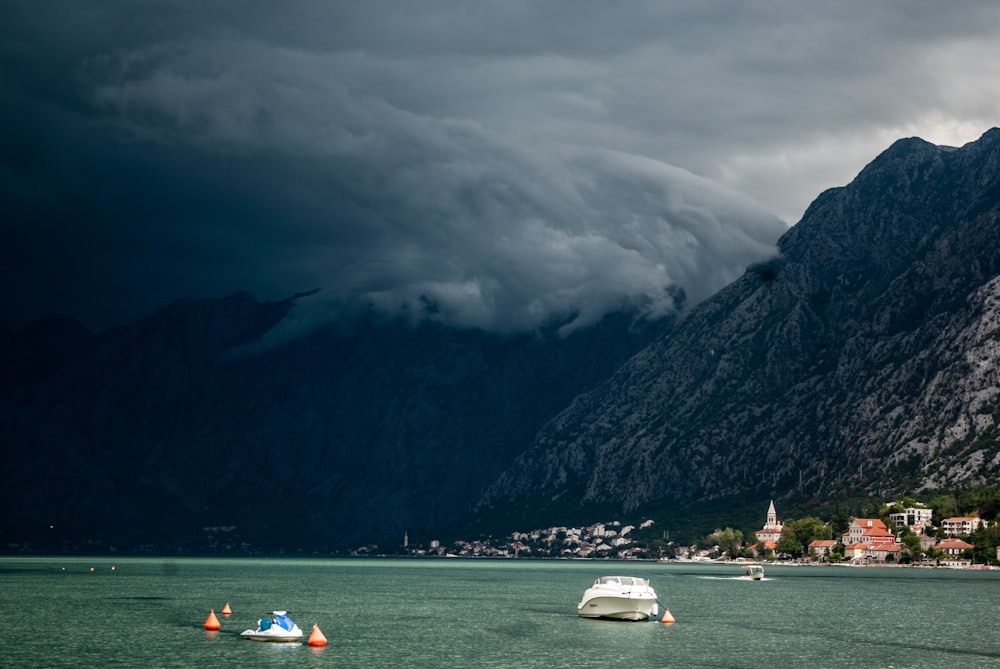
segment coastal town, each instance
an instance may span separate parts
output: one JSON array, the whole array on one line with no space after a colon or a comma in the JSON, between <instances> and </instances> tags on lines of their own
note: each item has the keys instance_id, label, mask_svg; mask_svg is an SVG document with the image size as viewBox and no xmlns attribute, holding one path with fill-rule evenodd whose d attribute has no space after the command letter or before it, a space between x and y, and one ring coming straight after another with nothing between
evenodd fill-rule
<instances>
[{"instance_id":1,"label":"coastal town","mask_svg":"<svg viewBox=\"0 0 1000 669\"><path fill-rule=\"evenodd\" d=\"M886 505L884 517L844 517L839 524L833 518L826 522L813 518L783 522L779 519L774 502L770 501L761 528L744 537L742 532L728 528L707 534L701 542L682 546L668 540L666 532L657 533L654 520L646 519L635 525L612 521L577 527L559 526L514 533L499 540L489 537L473 540L457 540L448 545L434 539L425 545L414 543L405 534L399 552L410 556L596 559L646 559L703 562L741 560L785 561L799 563L852 565L857 566L914 566L989 569L1000 569L999 525L976 515L943 517L935 526L933 508L908 500L909 504L897 503ZM367 546L351 552L356 555L381 554L377 546Z\"/></svg>"}]
</instances>

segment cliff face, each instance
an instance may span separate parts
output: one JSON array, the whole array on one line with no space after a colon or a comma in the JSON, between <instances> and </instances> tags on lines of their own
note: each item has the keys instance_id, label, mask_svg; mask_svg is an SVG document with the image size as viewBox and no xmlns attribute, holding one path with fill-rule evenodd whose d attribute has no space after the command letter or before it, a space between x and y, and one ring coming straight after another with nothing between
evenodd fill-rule
<instances>
[{"instance_id":1,"label":"cliff face","mask_svg":"<svg viewBox=\"0 0 1000 669\"><path fill-rule=\"evenodd\" d=\"M867 166L849 186L824 192L779 243L780 257L749 269L743 277L694 309L670 334L639 353L605 383L580 398L543 428L532 447L486 492L481 509L530 499L535 509L606 508L629 511L645 506L728 498L754 499L912 493L937 486L1000 481L1000 401L1000 129L962 148L938 147L916 139L900 140Z\"/></svg>"}]
</instances>

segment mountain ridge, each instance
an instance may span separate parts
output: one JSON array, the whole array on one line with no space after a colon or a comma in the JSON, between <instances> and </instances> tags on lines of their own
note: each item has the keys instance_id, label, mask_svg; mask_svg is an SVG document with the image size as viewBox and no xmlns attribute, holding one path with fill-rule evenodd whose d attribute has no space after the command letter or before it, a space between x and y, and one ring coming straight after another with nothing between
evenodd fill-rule
<instances>
[{"instance_id":1,"label":"mountain ridge","mask_svg":"<svg viewBox=\"0 0 1000 669\"><path fill-rule=\"evenodd\" d=\"M204 545L203 526L237 526L232 542L272 550L293 548L289 541L314 549L340 549L351 545L461 523L483 486L508 463L511 453L529 443L537 427L583 388L589 387L670 324L635 320L634 314L612 314L593 327L561 339L551 331L505 337L369 315L264 350L247 347L289 314L295 301L259 302L244 292L219 300L178 300L131 326L92 339L88 349L42 380L13 388L0 396L0 437L25 456L0 463L0 474L8 485L0 495L7 513L0 530L9 543L19 534L54 545L84 541L90 534L126 546ZM601 360L588 360L595 347L604 353Z\"/></svg>"},{"instance_id":2,"label":"mountain ridge","mask_svg":"<svg viewBox=\"0 0 1000 669\"><path fill-rule=\"evenodd\" d=\"M916 138L897 140L848 183L823 192L778 242L779 256L750 266L742 276L674 321L638 321L633 313L611 314L594 327L557 337L558 323L543 332L502 336L371 314L282 343L256 347L308 292L277 302L260 302L242 291L219 300L179 300L129 326L94 335L70 319L52 319L16 332L0 328L4 374L0 379L0 439L18 454L0 462L5 516L0 522L0 546L29 546L31 550L107 550L111 545L150 551L333 551L375 540L395 542L449 531L478 532L616 516L652 515L668 524L699 506L736 514L769 498L807 504L834 497L914 493L944 487L1000 482L1000 132L994 128L966 147L940 147Z\"/></svg>"},{"instance_id":3,"label":"mountain ridge","mask_svg":"<svg viewBox=\"0 0 1000 669\"><path fill-rule=\"evenodd\" d=\"M911 463L907 453L919 451L932 461L956 442L918 438L934 426L915 409L922 403L960 414L957 405L938 396L951 391L970 401L978 434L988 433L997 422L996 292L1000 261L997 239L1000 132L995 129L964 148L938 147L918 139L898 140L871 163L847 186L825 191L778 243L780 257L750 268L744 276L692 310L667 336L640 352L606 382L584 396L543 428L531 449L487 491L480 507L531 497L535 507L612 506L628 513L646 506L757 494L760 500L820 495L829 490L873 494L908 490L906 468L915 466L928 482L956 484L978 479L952 456L947 461ZM997 481L998 459L996 441L987 439L979 456L988 468L978 480ZM969 354L980 357L979 373L963 375L965 351L948 345L958 340L972 345L968 332L980 332ZM877 419L880 411L908 424L895 432ZM875 476L865 468L887 460L897 473ZM923 396L905 391L907 384L928 390Z\"/></svg>"}]
</instances>

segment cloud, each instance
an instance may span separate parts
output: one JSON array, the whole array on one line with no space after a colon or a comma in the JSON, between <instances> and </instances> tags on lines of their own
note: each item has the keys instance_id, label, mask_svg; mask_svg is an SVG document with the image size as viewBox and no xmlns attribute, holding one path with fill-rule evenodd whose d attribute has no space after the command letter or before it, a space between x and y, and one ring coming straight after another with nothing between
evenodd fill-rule
<instances>
[{"instance_id":1,"label":"cloud","mask_svg":"<svg viewBox=\"0 0 1000 669\"><path fill-rule=\"evenodd\" d=\"M996 89L998 7L974 2L959 12L918 3L906 9L849 2L830 5L635 2L619 8L599 2L560 2L412 3L377 0L365 4L299 3L291 7L252 5L235 14L227 3L155 2L141 12L126 2L56 3L62 22L51 22L28 3L14 2L0 36L0 64L9 75L0 86L0 101L12 121L0 130L0 191L11 221L0 228L0 247L7 249L0 280L16 287L0 303L0 320L67 310L98 326L128 320L181 296L220 296L241 288L268 300L321 286L318 294L302 300L289 326L317 322L344 308L402 309L457 325L525 330L555 317L576 328L626 304L656 315L672 308L675 288L695 301L705 298L771 252L778 236L822 189L845 183L898 136L917 134L945 144L972 140L994 123Z\"/></svg>"}]
</instances>

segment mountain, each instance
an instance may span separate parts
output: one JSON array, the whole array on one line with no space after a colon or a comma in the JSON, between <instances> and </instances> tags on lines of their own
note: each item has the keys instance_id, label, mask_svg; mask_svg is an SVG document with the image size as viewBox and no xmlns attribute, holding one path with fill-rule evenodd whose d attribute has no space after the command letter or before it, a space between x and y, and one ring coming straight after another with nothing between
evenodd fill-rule
<instances>
[{"instance_id":1,"label":"mountain","mask_svg":"<svg viewBox=\"0 0 1000 669\"><path fill-rule=\"evenodd\" d=\"M937 488L1000 483L1000 130L994 129L962 148L936 146L916 138L899 140L867 166L849 185L821 193L798 223L779 240L780 256L751 268L738 280L692 310L671 332L636 355L603 384L582 395L541 430L531 448L489 488L479 507L483 514L517 507L526 521L601 513L633 514L658 510L674 520L698 504L730 509L730 518L748 505L758 517L769 498L805 505L853 497L931 493Z\"/></svg>"},{"instance_id":2,"label":"mountain","mask_svg":"<svg viewBox=\"0 0 1000 669\"><path fill-rule=\"evenodd\" d=\"M958 149L910 138L894 143L846 186L825 191L779 242L780 255L756 266L707 301L681 310L681 321L646 322L624 312L560 339L557 323L543 332L505 336L365 313L300 338L263 347L304 296L264 303L243 292L218 300L180 300L129 326L94 335L68 317L47 319L19 331L0 328L0 481L0 546L3 550L290 551L322 552L376 541L391 552L405 536L424 542L450 530L472 533L644 516L669 529L700 508L708 532L716 522L751 529L772 497L786 510L856 497L932 494L938 488L1000 482L1000 129Z\"/></svg>"},{"instance_id":3,"label":"mountain","mask_svg":"<svg viewBox=\"0 0 1000 669\"><path fill-rule=\"evenodd\" d=\"M73 318L65 316L53 316L37 321L16 332L0 326L0 381L0 394L5 394L20 388L30 386L43 380L57 370L63 368L77 358L91 351L97 344L98 338L94 336L81 324Z\"/></svg>"},{"instance_id":4,"label":"mountain","mask_svg":"<svg viewBox=\"0 0 1000 669\"><path fill-rule=\"evenodd\" d=\"M261 550L335 550L377 540L401 544L405 533L428 541L427 532L465 523L483 489L529 445L538 429L579 394L603 380L632 355L671 326L668 319L648 323L623 312L562 339L556 335L559 323L544 332L505 336L363 315L282 345L252 346L290 314L300 296L277 302L260 302L244 292L219 300L179 300L135 324L96 336L71 319L53 318L18 331L1 331L3 384L0 388L0 439L9 454L0 463L2 514L0 544L31 550L103 550L112 547L154 551Z\"/></svg>"}]
</instances>

